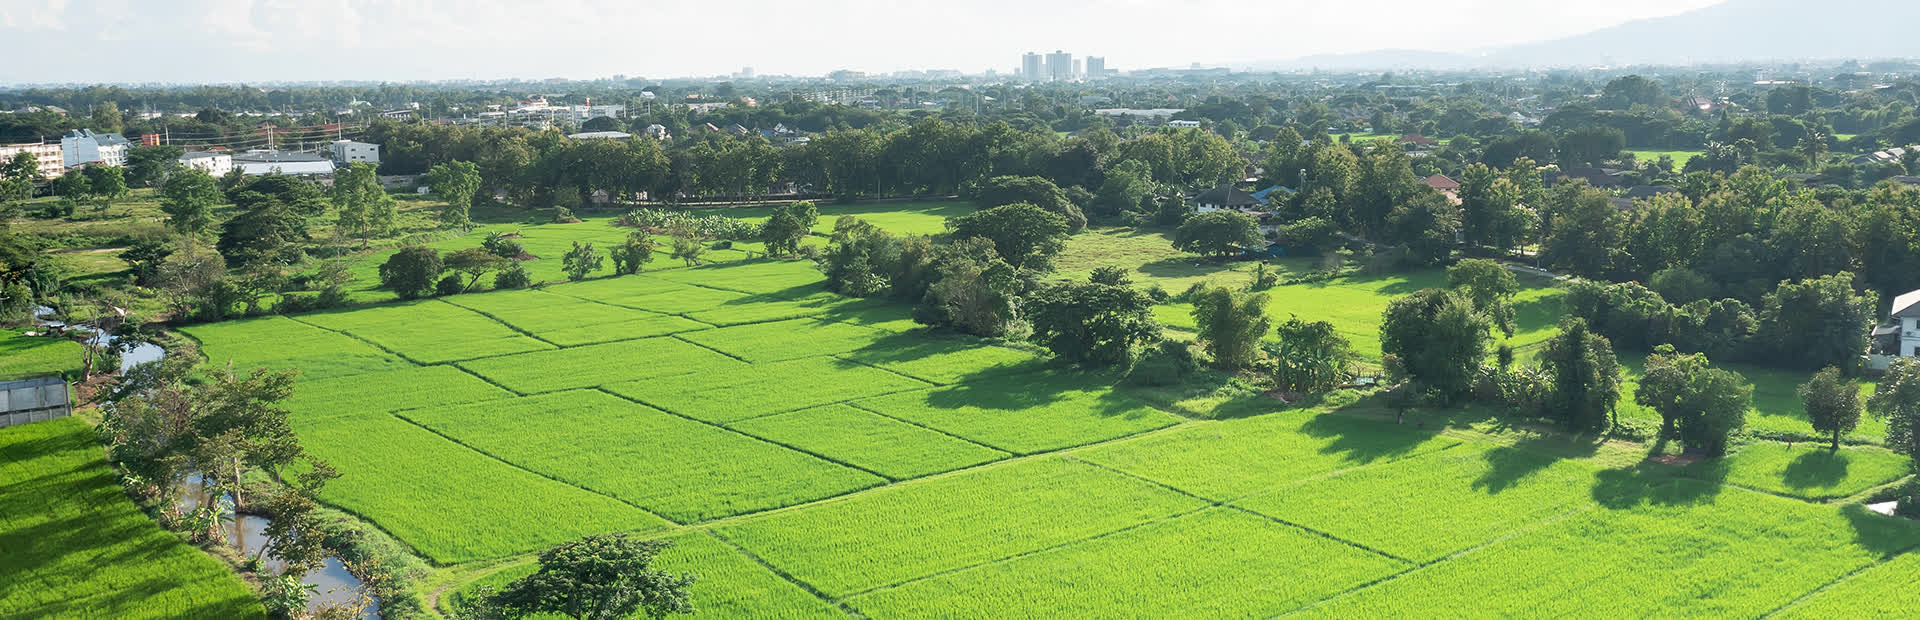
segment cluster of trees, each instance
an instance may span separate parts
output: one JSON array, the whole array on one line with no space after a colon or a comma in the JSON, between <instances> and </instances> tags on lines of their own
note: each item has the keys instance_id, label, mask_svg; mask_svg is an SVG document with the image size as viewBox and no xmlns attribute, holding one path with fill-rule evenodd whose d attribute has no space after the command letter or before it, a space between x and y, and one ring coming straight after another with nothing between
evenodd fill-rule
<instances>
[{"instance_id":1,"label":"cluster of trees","mask_svg":"<svg viewBox=\"0 0 1920 620\"><path fill-rule=\"evenodd\" d=\"M1875 299L1856 292L1853 275L1844 272L1825 277L1785 282L1764 296L1758 308L1732 298L1710 301L1700 298L1680 306L1669 303L1661 293L1636 283L1604 284L1589 282L1570 282L1564 304L1568 315L1584 319L1595 331L1632 350L1649 351L1666 344L1684 353L1705 353L1717 359L1807 370L1830 366L1852 369L1868 346L1869 331L1877 316Z\"/></svg>"},{"instance_id":2,"label":"cluster of trees","mask_svg":"<svg viewBox=\"0 0 1920 620\"><path fill-rule=\"evenodd\" d=\"M1626 211L1609 204L1609 195L1576 182L1557 185L1537 203L1542 264L1588 278L1615 281L1669 282L1665 287L1680 303L1728 296L1754 302L1778 281L1816 278L1846 271L1860 275L1863 287L1891 296L1912 287L1911 274L1920 263L1914 244L1920 237L1920 191L1887 185L1864 191L1798 189L1756 168L1747 168L1732 176L1690 175L1676 193L1661 194ZM1467 192L1463 181L1463 207L1470 213L1485 211L1479 192ZM1501 244L1497 236L1470 234L1477 241L1505 251L1518 246ZM1511 241L1524 244L1529 238L1523 235ZM1493 200L1497 206L1515 201Z\"/></svg>"}]
</instances>

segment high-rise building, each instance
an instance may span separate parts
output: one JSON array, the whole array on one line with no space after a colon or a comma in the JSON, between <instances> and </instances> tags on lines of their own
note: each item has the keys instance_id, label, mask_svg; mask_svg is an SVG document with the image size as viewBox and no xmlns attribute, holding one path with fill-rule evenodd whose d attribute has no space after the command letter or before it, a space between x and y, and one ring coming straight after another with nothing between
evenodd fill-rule
<instances>
[{"instance_id":1,"label":"high-rise building","mask_svg":"<svg viewBox=\"0 0 1920 620\"><path fill-rule=\"evenodd\" d=\"M1096 79L1105 77L1106 70L1104 61L1104 57L1090 56L1085 58L1085 76L1089 79Z\"/></svg>"},{"instance_id":2,"label":"high-rise building","mask_svg":"<svg viewBox=\"0 0 1920 620\"><path fill-rule=\"evenodd\" d=\"M1072 73L1075 78L1084 78L1086 74L1083 67L1083 60L1079 59L1074 59L1072 67Z\"/></svg>"},{"instance_id":3,"label":"high-rise building","mask_svg":"<svg viewBox=\"0 0 1920 620\"><path fill-rule=\"evenodd\" d=\"M1029 51L1022 56L1021 73L1020 77L1030 81L1040 81L1045 79L1042 62L1042 57L1038 54Z\"/></svg>"},{"instance_id":4,"label":"high-rise building","mask_svg":"<svg viewBox=\"0 0 1920 620\"><path fill-rule=\"evenodd\" d=\"M1060 50L1047 55L1046 60L1047 78L1052 81L1069 81L1073 79L1073 59L1071 54Z\"/></svg>"}]
</instances>

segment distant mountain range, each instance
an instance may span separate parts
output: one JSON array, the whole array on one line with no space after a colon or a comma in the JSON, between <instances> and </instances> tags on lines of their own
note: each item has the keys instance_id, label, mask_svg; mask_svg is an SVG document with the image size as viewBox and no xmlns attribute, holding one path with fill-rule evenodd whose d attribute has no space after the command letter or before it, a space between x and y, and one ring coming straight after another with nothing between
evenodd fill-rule
<instances>
[{"instance_id":1,"label":"distant mountain range","mask_svg":"<svg viewBox=\"0 0 1920 620\"><path fill-rule=\"evenodd\" d=\"M1350 70L1578 67L1650 64L1676 65L1719 62L1818 59L1920 58L1920 0L1731 0L1725 3L1667 17L1637 20L1588 33L1554 40L1510 46L1474 53L1452 53L1409 50L1386 50L1348 54L1309 56L1281 62L1255 63L1255 68Z\"/></svg>"}]
</instances>

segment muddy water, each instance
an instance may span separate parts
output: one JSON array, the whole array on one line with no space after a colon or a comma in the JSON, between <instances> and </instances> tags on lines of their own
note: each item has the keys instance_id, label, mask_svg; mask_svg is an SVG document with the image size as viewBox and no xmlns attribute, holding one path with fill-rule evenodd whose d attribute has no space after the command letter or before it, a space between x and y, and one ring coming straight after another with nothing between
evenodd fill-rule
<instances>
[{"instance_id":1,"label":"muddy water","mask_svg":"<svg viewBox=\"0 0 1920 620\"><path fill-rule=\"evenodd\" d=\"M166 352L164 348L156 344L148 342L138 342L122 354L120 371L124 372L139 364L158 361L165 356ZM43 318L56 313L53 309L42 306L35 309L35 316L39 325L50 328L61 328L66 326L65 322ZM89 340L90 343L102 345L106 344L111 337L107 334L94 332ZM73 331L92 332L89 328L75 327Z\"/></svg>"},{"instance_id":2,"label":"muddy water","mask_svg":"<svg viewBox=\"0 0 1920 620\"><path fill-rule=\"evenodd\" d=\"M321 567L303 576L302 582L316 586L316 593L312 600L313 608L325 603L352 601L356 595L362 582L349 572L337 558L328 557ZM259 554L267 539L264 532L270 520L256 515L240 515L235 520L221 525L229 545L251 559ZM192 475L183 486L178 506L184 511L193 509L211 500L200 475ZM262 573L277 573L282 571L284 564L270 557L262 557ZM364 618L375 620L380 618L378 600L369 606Z\"/></svg>"}]
</instances>

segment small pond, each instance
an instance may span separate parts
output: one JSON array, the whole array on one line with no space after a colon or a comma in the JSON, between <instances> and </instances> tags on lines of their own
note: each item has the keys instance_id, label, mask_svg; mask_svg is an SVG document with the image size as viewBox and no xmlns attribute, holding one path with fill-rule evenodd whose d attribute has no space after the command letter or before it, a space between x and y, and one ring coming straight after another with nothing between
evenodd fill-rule
<instances>
[{"instance_id":1,"label":"small pond","mask_svg":"<svg viewBox=\"0 0 1920 620\"><path fill-rule=\"evenodd\" d=\"M321 567L304 576L302 582L316 586L316 592L311 604L316 607L323 603L351 601L361 585L360 580L349 572L337 558L328 557ZM235 519L222 525L228 543L235 549L249 557L259 554L266 542L265 529L270 521L264 517L253 515L240 515ZM192 510L211 500L202 478L198 474L189 477L183 487L178 506L183 510ZM261 571L278 574L285 565L268 556L263 558ZM376 620L380 617L376 599L368 608L365 618Z\"/></svg>"}]
</instances>

